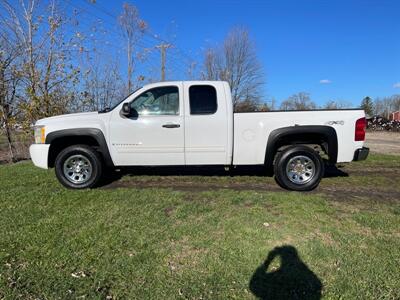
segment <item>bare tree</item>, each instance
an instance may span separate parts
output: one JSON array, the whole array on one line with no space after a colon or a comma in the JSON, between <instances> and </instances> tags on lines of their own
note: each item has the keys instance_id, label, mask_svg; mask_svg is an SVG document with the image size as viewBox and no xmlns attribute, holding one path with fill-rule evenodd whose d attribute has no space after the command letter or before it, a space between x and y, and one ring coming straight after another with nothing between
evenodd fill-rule
<instances>
[{"instance_id":1,"label":"bare tree","mask_svg":"<svg viewBox=\"0 0 400 300\"><path fill-rule=\"evenodd\" d=\"M128 77L127 86L128 93L132 92L133 86L132 81L132 77L134 70L135 57L139 56L141 54L135 55L135 47L137 43L143 35L147 27L147 23L139 17L139 12L137 7L128 3L123 3L123 11L119 18L119 23L122 29L123 35L126 40L127 50L127 59L128 63L127 76Z\"/></svg>"},{"instance_id":2,"label":"bare tree","mask_svg":"<svg viewBox=\"0 0 400 300\"><path fill-rule=\"evenodd\" d=\"M392 98L393 111L400 111L400 94L396 94L398 95L394 95L390 98Z\"/></svg>"},{"instance_id":3,"label":"bare tree","mask_svg":"<svg viewBox=\"0 0 400 300\"><path fill-rule=\"evenodd\" d=\"M18 63L17 61L22 49L19 45L10 41L11 35L6 36L7 33L2 31L0 34L0 128L4 129L5 134L8 146L9 154L11 161L17 160L13 143L12 128L15 125L18 112L17 108L18 102L18 86L21 80L21 74Z\"/></svg>"},{"instance_id":4,"label":"bare tree","mask_svg":"<svg viewBox=\"0 0 400 300\"><path fill-rule=\"evenodd\" d=\"M84 87L84 91L81 93L80 110L102 110L111 107L113 103L125 96L122 85L120 84L121 80L118 64L116 61L112 60L107 63L102 63L98 61L103 57L97 57L92 63L86 71L83 77Z\"/></svg>"},{"instance_id":5,"label":"bare tree","mask_svg":"<svg viewBox=\"0 0 400 300\"><path fill-rule=\"evenodd\" d=\"M259 109L261 105L257 102L248 100L237 102L235 108L235 112L250 112L259 111Z\"/></svg>"},{"instance_id":6,"label":"bare tree","mask_svg":"<svg viewBox=\"0 0 400 300\"><path fill-rule=\"evenodd\" d=\"M235 112L265 112L270 111L274 109L274 102L268 103L249 100L244 100L246 101L241 101L237 103L235 110Z\"/></svg>"},{"instance_id":7,"label":"bare tree","mask_svg":"<svg viewBox=\"0 0 400 300\"><path fill-rule=\"evenodd\" d=\"M198 74L198 65L196 61L190 61L187 67L187 72L186 77L190 80L194 80L194 79L199 77Z\"/></svg>"},{"instance_id":8,"label":"bare tree","mask_svg":"<svg viewBox=\"0 0 400 300\"><path fill-rule=\"evenodd\" d=\"M392 96L380 98L376 98L373 106L374 110L373 111L375 115L379 115L389 119L390 115L392 112L400 110L400 95L392 95Z\"/></svg>"},{"instance_id":9,"label":"bare tree","mask_svg":"<svg viewBox=\"0 0 400 300\"><path fill-rule=\"evenodd\" d=\"M325 109L338 109L339 107L338 103L336 101L330 100L332 101L329 101L326 103L325 104L323 107Z\"/></svg>"},{"instance_id":10,"label":"bare tree","mask_svg":"<svg viewBox=\"0 0 400 300\"><path fill-rule=\"evenodd\" d=\"M1 0L2 7L5 12L3 19L7 24L8 32L15 33L15 42L24 49L19 58L22 66L22 77L20 89L25 90L26 96L24 102L20 104L20 108L23 112L24 116L24 124L27 129L37 118L45 117L65 112L66 105L65 101L68 101L69 97L60 97L61 91L69 88L76 78L79 70L72 65L72 56L63 33L63 26L67 23L56 6L56 2L52 1L44 7L39 7L36 0L20 1L18 8L15 3L11 4L5 0ZM42 11L46 17L41 14Z\"/></svg>"},{"instance_id":11,"label":"bare tree","mask_svg":"<svg viewBox=\"0 0 400 300\"><path fill-rule=\"evenodd\" d=\"M351 104L341 101L330 100L321 107L324 109L339 109L348 108L352 105Z\"/></svg>"},{"instance_id":12,"label":"bare tree","mask_svg":"<svg viewBox=\"0 0 400 300\"><path fill-rule=\"evenodd\" d=\"M280 108L283 110L311 110L316 108L316 104L311 100L309 93L301 92L291 96L286 100L282 102Z\"/></svg>"},{"instance_id":13,"label":"bare tree","mask_svg":"<svg viewBox=\"0 0 400 300\"><path fill-rule=\"evenodd\" d=\"M203 79L210 80L219 80L222 75L224 72L222 69L224 68L223 63L221 60L222 59L221 52L218 53L217 49L215 48L210 48L206 50L204 60L204 68Z\"/></svg>"},{"instance_id":14,"label":"bare tree","mask_svg":"<svg viewBox=\"0 0 400 300\"><path fill-rule=\"evenodd\" d=\"M250 38L249 33L244 27L236 27L230 31L222 46L218 46L214 48L210 48L205 52L204 63L203 79L210 80L221 80L229 82L232 92L232 97L235 111L240 102L255 103L259 104L262 92L262 87L264 84L264 73L261 65L257 57L254 43Z\"/></svg>"}]
</instances>

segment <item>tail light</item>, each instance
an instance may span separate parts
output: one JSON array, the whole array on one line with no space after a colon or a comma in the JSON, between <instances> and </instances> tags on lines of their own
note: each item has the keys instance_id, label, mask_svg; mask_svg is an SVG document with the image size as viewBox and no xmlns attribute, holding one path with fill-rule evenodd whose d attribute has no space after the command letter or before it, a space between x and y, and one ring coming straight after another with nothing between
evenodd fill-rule
<instances>
[{"instance_id":1,"label":"tail light","mask_svg":"<svg viewBox=\"0 0 400 300\"><path fill-rule=\"evenodd\" d=\"M364 117L359 119L358 119L355 124L355 141L363 141L365 140L366 124L366 118Z\"/></svg>"}]
</instances>

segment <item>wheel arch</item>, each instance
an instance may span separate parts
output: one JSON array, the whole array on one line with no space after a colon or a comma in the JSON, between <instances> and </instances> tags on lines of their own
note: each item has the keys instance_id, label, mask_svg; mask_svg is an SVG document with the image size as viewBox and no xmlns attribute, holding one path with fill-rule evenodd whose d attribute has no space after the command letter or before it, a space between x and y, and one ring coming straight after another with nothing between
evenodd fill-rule
<instances>
[{"instance_id":1,"label":"wheel arch","mask_svg":"<svg viewBox=\"0 0 400 300\"><path fill-rule=\"evenodd\" d=\"M268 170L272 170L275 155L280 147L287 145L306 144L317 144L322 146L326 152L331 163L337 163L338 147L338 143L336 130L333 127L321 125L306 125L304 126L297 126L285 127L273 130L269 135L265 154L265 164Z\"/></svg>"},{"instance_id":2,"label":"wheel arch","mask_svg":"<svg viewBox=\"0 0 400 300\"><path fill-rule=\"evenodd\" d=\"M101 155L106 166L109 167L115 167L111 157L103 132L99 129L95 128L76 128L72 129L67 129L54 131L49 133L46 137L45 143L50 145L49 153L48 158L48 167L54 167L55 160L58 154L63 149L69 146L77 144L82 144L94 147Z\"/></svg>"}]
</instances>

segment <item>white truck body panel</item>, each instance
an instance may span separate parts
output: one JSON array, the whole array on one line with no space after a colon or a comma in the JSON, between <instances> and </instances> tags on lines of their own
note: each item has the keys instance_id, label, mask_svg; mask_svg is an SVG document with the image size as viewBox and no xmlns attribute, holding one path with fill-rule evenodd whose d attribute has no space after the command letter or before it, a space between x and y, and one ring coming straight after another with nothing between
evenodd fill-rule
<instances>
[{"instance_id":1,"label":"white truck body panel","mask_svg":"<svg viewBox=\"0 0 400 300\"><path fill-rule=\"evenodd\" d=\"M108 135L108 126L110 118L110 114L100 114L97 112L89 112L85 113L78 113L68 114L46 118L37 121L35 125L38 126L42 125L46 127L46 135L52 132L60 130L68 129L95 128L100 130L106 135Z\"/></svg>"},{"instance_id":2,"label":"white truck body panel","mask_svg":"<svg viewBox=\"0 0 400 300\"><path fill-rule=\"evenodd\" d=\"M109 126L109 144L114 163L118 166L151 165L195 165L230 164L232 159L232 124L233 116L231 104L227 100L226 89L230 95L228 83L222 82L193 81L189 83L183 82L165 82L149 85L137 91L120 104L112 111ZM140 117L134 120L120 117L120 111L124 103L128 103L148 89L162 86L177 86L179 90L179 115L157 116L153 115ZM192 85L211 85L215 87L217 92L218 106L217 113L210 115L190 115L188 87ZM170 129L161 127L165 124L179 124L179 128Z\"/></svg>"},{"instance_id":3,"label":"white truck body panel","mask_svg":"<svg viewBox=\"0 0 400 300\"><path fill-rule=\"evenodd\" d=\"M263 164L265 159L265 151L267 146L268 138L273 130L285 127L300 125L324 125L332 127L336 130L338 141L338 153L337 162L349 162L353 160L355 150L363 147L364 141L358 142L354 141L354 131L355 121L365 116L363 110L344 110L336 111L332 110L326 111L300 111L280 112L234 113L234 156L233 165L248 165Z\"/></svg>"},{"instance_id":4,"label":"white truck body panel","mask_svg":"<svg viewBox=\"0 0 400 300\"><path fill-rule=\"evenodd\" d=\"M35 126L45 126L46 130L46 136L53 132L68 129L74 129L93 128L98 129L103 132L105 137L109 136L109 128L110 114L100 114L97 112L87 112L83 113L78 113L68 114L57 116L41 119L36 122ZM38 158L39 149L42 149L41 155L46 157L42 160L47 162L48 158L47 158L49 150L49 145L43 144L35 144L30 147L36 146L35 150L30 149L30 155L34 163L35 163L34 157ZM35 164L36 166L47 169L48 167L41 164L40 166ZM106 138L107 146L110 147L110 145L107 138ZM113 158L114 165L115 163Z\"/></svg>"},{"instance_id":5,"label":"white truck body panel","mask_svg":"<svg viewBox=\"0 0 400 300\"><path fill-rule=\"evenodd\" d=\"M227 83L219 82L211 82L204 81L200 82L188 82L184 83L185 121L185 165L227 165L231 163L232 155L232 122L233 116L231 103L227 101L226 88L230 89ZM217 90L218 108L215 114L199 115L191 115L189 104L189 87L192 85L213 85Z\"/></svg>"},{"instance_id":6,"label":"white truck body panel","mask_svg":"<svg viewBox=\"0 0 400 300\"><path fill-rule=\"evenodd\" d=\"M180 99L179 115L147 115L134 119L124 118L119 115L123 104L131 101L148 89L155 87L166 86L177 86L179 90L179 94L183 95L183 86L181 82L170 83L166 82L162 83L149 85L144 88L137 91L130 96L111 112L110 121L108 125L109 129L108 140L109 148L115 165L120 166L143 165L185 165L184 154L184 108ZM179 124L180 128L168 129L161 126L168 123L173 124Z\"/></svg>"},{"instance_id":7,"label":"white truck body panel","mask_svg":"<svg viewBox=\"0 0 400 300\"><path fill-rule=\"evenodd\" d=\"M364 112L360 110L299 111L281 112L233 113L233 109L230 88L227 82L207 81L180 81L156 83L145 86L128 97L111 111L104 113L95 112L64 115L44 119L37 121L36 125L45 125L46 136L53 132L69 129L79 129L92 128L100 130L104 137L114 166L163 165L247 165L264 164L268 139L271 133L276 129L293 126L312 125L321 125L333 127L336 131L338 145L337 162L349 162L353 160L355 151L363 147L364 141L354 141L355 127L355 120L364 117ZM179 113L175 115L153 115L145 116L141 115L136 119L131 119L121 115L121 110L124 103L129 103L145 91L155 87L176 86L179 90ZM211 85L216 89L218 110L214 114L190 115L189 88L195 85ZM31 156L36 166L47 168L49 145L40 144L31 146ZM180 126L172 129L162 127L166 124L176 124Z\"/></svg>"},{"instance_id":8,"label":"white truck body panel","mask_svg":"<svg viewBox=\"0 0 400 300\"><path fill-rule=\"evenodd\" d=\"M34 165L40 168L47 169L48 169L48 154L50 146L49 144L34 144L29 147L30 155L30 156Z\"/></svg>"}]
</instances>

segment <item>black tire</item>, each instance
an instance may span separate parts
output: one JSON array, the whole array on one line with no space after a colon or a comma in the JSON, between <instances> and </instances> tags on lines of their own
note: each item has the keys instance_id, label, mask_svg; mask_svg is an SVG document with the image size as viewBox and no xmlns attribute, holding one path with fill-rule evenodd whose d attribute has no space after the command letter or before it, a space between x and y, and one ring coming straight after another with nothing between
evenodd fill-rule
<instances>
[{"instance_id":1,"label":"black tire","mask_svg":"<svg viewBox=\"0 0 400 300\"><path fill-rule=\"evenodd\" d=\"M278 153L275 160L274 168L275 180L280 186L286 189L296 191L309 191L315 189L319 184L324 174L324 164L322 159L319 154L310 148L305 146L291 146ZM296 162L298 162L300 170L298 174L294 174L287 171L287 168L291 169L288 165L290 162L292 166ZM293 174L291 179L289 174ZM305 164L301 163L300 158ZM310 167L310 171L306 169Z\"/></svg>"},{"instance_id":2,"label":"black tire","mask_svg":"<svg viewBox=\"0 0 400 300\"><path fill-rule=\"evenodd\" d=\"M55 172L57 178L61 184L68 188L75 189L82 189L95 187L99 182L102 176L102 168L103 170L102 160L98 152L97 152L92 148L86 145L73 145L66 148L59 153L56 158L55 163ZM70 178L65 174L64 169L64 165L68 159L70 159L73 157L77 157L78 161L80 158L87 162L90 167L90 176L82 175L86 177L80 182L72 182ZM74 174L71 172L71 178Z\"/></svg>"}]
</instances>

